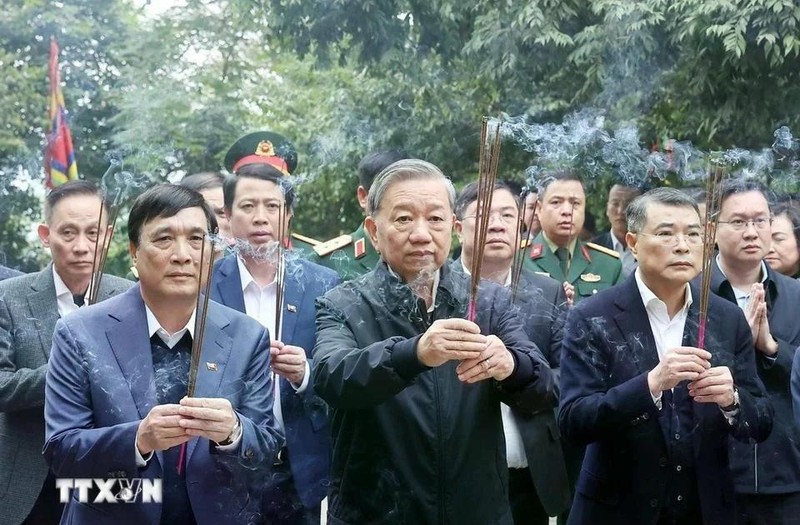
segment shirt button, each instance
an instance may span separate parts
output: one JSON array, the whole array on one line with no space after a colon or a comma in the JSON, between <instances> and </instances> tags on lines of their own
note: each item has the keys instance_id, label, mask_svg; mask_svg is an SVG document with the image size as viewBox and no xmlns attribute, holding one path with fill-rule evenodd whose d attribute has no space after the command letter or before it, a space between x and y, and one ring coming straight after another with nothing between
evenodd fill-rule
<instances>
[{"instance_id":1,"label":"shirt button","mask_svg":"<svg viewBox=\"0 0 800 525\"><path fill-rule=\"evenodd\" d=\"M675 440L680 440L680 434L678 433L676 433L674 437L675 437Z\"/></svg>"},{"instance_id":2,"label":"shirt button","mask_svg":"<svg viewBox=\"0 0 800 525\"><path fill-rule=\"evenodd\" d=\"M644 413L642 416L642 417L644 420L648 420L649 419L649 415L648 413Z\"/></svg>"},{"instance_id":3,"label":"shirt button","mask_svg":"<svg viewBox=\"0 0 800 525\"><path fill-rule=\"evenodd\" d=\"M677 501L679 501L679 502L683 500L683 499L682 495L678 495L677 497Z\"/></svg>"},{"instance_id":4,"label":"shirt button","mask_svg":"<svg viewBox=\"0 0 800 525\"><path fill-rule=\"evenodd\" d=\"M680 472L682 469L683 468L679 465L677 466L676 467L676 471Z\"/></svg>"}]
</instances>

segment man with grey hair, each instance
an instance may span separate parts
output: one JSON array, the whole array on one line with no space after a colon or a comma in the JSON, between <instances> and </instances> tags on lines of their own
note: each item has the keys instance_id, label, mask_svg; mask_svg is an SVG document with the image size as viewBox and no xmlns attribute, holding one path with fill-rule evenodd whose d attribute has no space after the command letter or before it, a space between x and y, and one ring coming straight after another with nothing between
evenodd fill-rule
<instances>
[{"instance_id":1,"label":"man with grey hair","mask_svg":"<svg viewBox=\"0 0 800 525\"><path fill-rule=\"evenodd\" d=\"M727 452L729 436L741 442L763 442L772 428L773 412L755 368L752 335L743 313L734 305L711 294L703 349L697 345L700 289L690 281L699 273L704 236L696 204L678 189L662 188L650 191L632 202L627 208L627 244L638 260L638 268L622 283L578 304L568 315L562 344L559 423L567 438L588 445L568 522L572 525L611 523L618 525L638 525L734 523L733 480Z\"/></svg>"},{"instance_id":2,"label":"man with grey hair","mask_svg":"<svg viewBox=\"0 0 800 525\"><path fill-rule=\"evenodd\" d=\"M451 182L432 164L419 160L400 160L381 171L369 192L365 226L383 261L370 273L339 286L318 300L317 335L312 376L317 393L331 406L333 449L329 495L329 522L340 524L381 523L457 523L512 524L507 495L507 470L500 410L500 402L532 412L555 405L554 377L540 351L528 339L503 287L486 282L478 291L475 323L466 319L469 303L469 278L463 272L452 272L445 264L450 250L455 192Z\"/></svg>"}]
</instances>

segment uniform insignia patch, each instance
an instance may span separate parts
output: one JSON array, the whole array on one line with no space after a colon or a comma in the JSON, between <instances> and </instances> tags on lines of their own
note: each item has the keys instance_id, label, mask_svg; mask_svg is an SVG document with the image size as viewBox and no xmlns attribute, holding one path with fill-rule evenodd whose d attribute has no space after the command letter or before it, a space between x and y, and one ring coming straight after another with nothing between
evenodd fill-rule
<instances>
[{"instance_id":1,"label":"uniform insignia patch","mask_svg":"<svg viewBox=\"0 0 800 525\"><path fill-rule=\"evenodd\" d=\"M360 258L366 254L366 238L362 238L357 240L354 244L354 253L356 259Z\"/></svg>"},{"instance_id":2,"label":"uniform insignia patch","mask_svg":"<svg viewBox=\"0 0 800 525\"><path fill-rule=\"evenodd\" d=\"M587 274L582 274L580 275L580 279L585 282L597 282L601 281L602 277L599 275L592 273L585 273Z\"/></svg>"},{"instance_id":3,"label":"uniform insignia patch","mask_svg":"<svg viewBox=\"0 0 800 525\"><path fill-rule=\"evenodd\" d=\"M217 364L212 362L206 362L206 366L209 371L214 371L214 372L218 370Z\"/></svg>"},{"instance_id":4,"label":"uniform insignia patch","mask_svg":"<svg viewBox=\"0 0 800 525\"><path fill-rule=\"evenodd\" d=\"M531 249L530 252L530 257L534 259L542 256L544 248L543 249L543 244L534 244Z\"/></svg>"},{"instance_id":5,"label":"uniform insignia patch","mask_svg":"<svg viewBox=\"0 0 800 525\"><path fill-rule=\"evenodd\" d=\"M293 313L297 311L297 307L296 306L291 304L287 304L287 309L289 312L293 312Z\"/></svg>"}]
</instances>

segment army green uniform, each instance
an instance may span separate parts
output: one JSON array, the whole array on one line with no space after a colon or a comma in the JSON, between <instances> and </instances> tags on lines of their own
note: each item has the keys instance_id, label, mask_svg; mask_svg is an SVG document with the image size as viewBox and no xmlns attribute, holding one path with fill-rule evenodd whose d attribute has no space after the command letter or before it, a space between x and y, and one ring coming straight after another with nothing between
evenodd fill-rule
<instances>
[{"instance_id":1,"label":"army green uniform","mask_svg":"<svg viewBox=\"0 0 800 525\"><path fill-rule=\"evenodd\" d=\"M616 284L623 279L622 266L617 252L590 242L576 241L567 275L562 272L559 259L549 245L542 233L539 233L526 250L524 266L536 272L546 274L560 282L566 281L573 285L575 289L574 303Z\"/></svg>"},{"instance_id":2,"label":"army green uniform","mask_svg":"<svg viewBox=\"0 0 800 525\"><path fill-rule=\"evenodd\" d=\"M314 255L308 260L332 269L338 273L343 282L351 280L373 270L379 259L379 255L368 236L362 223L356 231L348 235L343 235L322 243L314 247Z\"/></svg>"},{"instance_id":3,"label":"army green uniform","mask_svg":"<svg viewBox=\"0 0 800 525\"><path fill-rule=\"evenodd\" d=\"M315 246L321 245L321 242L309 237L294 233L291 234L290 246L293 251L297 253L303 258L308 259L313 256Z\"/></svg>"}]
</instances>

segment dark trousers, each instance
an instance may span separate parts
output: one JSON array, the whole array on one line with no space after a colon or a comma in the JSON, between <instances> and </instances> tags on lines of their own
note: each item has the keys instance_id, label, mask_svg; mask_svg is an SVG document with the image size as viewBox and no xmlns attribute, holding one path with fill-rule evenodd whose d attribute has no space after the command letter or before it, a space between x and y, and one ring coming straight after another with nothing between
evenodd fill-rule
<instances>
[{"instance_id":1,"label":"dark trousers","mask_svg":"<svg viewBox=\"0 0 800 525\"><path fill-rule=\"evenodd\" d=\"M792 525L800 523L800 492L785 494L770 495L760 494L736 494L736 503L737 525Z\"/></svg>"},{"instance_id":2,"label":"dark trousers","mask_svg":"<svg viewBox=\"0 0 800 525\"><path fill-rule=\"evenodd\" d=\"M320 525L320 505L310 509L305 507L299 497L294 485L288 460L288 455L285 448L279 457L283 459L273 466L270 481L262 496L262 514L266 525Z\"/></svg>"},{"instance_id":3,"label":"dark trousers","mask_svg":"<svg viewBox=\"0 0 800 525\"><path fill-rule=\"evenodd\" d=\"M529 469L525 468L520 469L509 468L509 501L514 521L514 525L548 525L549 521L549 517L543 507L534 486Z\"/></svg>"},{"instance_id":4,"label":"dark trousers","mask_svg":"<svg viewBox=\"0 0 800 525\"><path fill-rule=\"evenodd\" d=\"M24 525L55 525L59 523L64 507L59 501L59 492L56 488L55 483L55 478L50 472L46 478L38 497L32 509L27 517L22 523Z\"/></svg>"}]
</instances>

